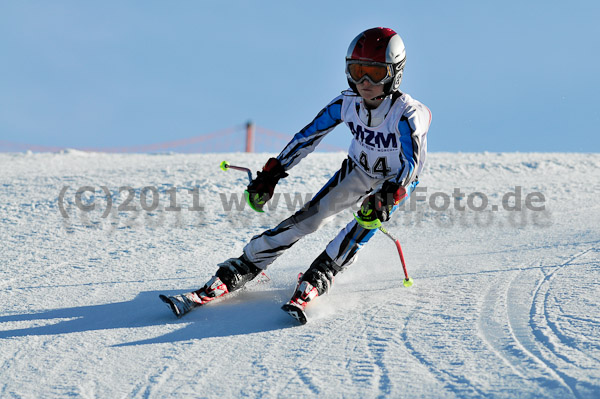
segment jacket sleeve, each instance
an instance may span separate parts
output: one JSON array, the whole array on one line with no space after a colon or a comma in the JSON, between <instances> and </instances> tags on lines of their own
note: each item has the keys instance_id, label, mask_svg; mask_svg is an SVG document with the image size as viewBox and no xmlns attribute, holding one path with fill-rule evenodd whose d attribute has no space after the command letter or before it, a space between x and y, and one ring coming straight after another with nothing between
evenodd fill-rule
<instances>
[{"instance_id":1,"label":"jacket sleeve","mask_svg":"<svg viewBox=\"0 0 600 399\"><path fill-rule=\"evenodd\" d=\"M398 130L400 134L401 152L400 156L402 165L393 181L405 187L417 179L424 165L427 151L427 134L431 121L431 112L426 106L417 102L409 105L400 119L398 126Z\"/></svg>"},{"instance_id":2,"label":"jacket sleeve","mask_svg":"<svg viewBox=\"0 0 600 399\"><path fill-rule=\"evenodd\" d=\"M290 169L298 163L306 156L313 151L323 138L327 134L342 122L341 111L343 96L339 96L323 108L313 120L299 132L298 132L277 157L286 171Z\"/></svg>"}]
</instances>

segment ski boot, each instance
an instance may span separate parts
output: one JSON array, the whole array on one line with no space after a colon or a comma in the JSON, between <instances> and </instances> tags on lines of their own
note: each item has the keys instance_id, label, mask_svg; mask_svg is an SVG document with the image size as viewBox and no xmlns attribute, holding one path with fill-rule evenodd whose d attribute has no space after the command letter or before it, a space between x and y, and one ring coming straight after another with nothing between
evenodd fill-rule
<instances>
[{"instance_id":1,"label":"ski boot","mask_svg":"<svg viewBox=\"0 0 600 399\"><path fill-rule=\"evenodd\" d=\"M195 291L183 294L171 296L159 295L160 299L168 305L175 315L179 318L196 307L204 305L231 292L240 289L249 281L253 279L262 271L245 257L245 254L238 258L232 258L220 264L216 274L207 282L203 288Z\"/></svg>"},{"instance_id":2,"label":"ski boot","mask_svg":"<svg viewBox=\"0 0 600 399\"><path fill-rule=\"evenodd\" d=\"M307 320L305 312L305 309L309 302L320 295L325 294L333 283L334 276L342 270L328 255L324 251L311 265L305 274L299 274L298 279L298 284L292 298L281 308L302 324L306 324Z\"/></svg>"}]
</instances>

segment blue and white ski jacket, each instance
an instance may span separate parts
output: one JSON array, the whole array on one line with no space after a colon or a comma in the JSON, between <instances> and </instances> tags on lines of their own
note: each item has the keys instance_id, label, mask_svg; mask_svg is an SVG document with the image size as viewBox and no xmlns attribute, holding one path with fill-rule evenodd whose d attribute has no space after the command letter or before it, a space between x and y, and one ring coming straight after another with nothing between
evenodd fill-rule
<instances>
[{"instance_id":1,"label":"blue and white ski jacket","mask_svg":"<svg viewBox=\"0 0 600 399\"><path fill-rule=\"evenodd\" d=\"M277 157L286 171L290 169L315 149L322 139L341 122L345 122L353 136L349 150L349 156L365 173L374 178L386 178L403 186L407 186L416 180L424 165L427 149L427 134L431 121L431 113L425 105L403 93L397 93L386 97L376 109L365 108L362 98L348 89L322 109L312 122L298 132Z\"/></svg>"}]
</instances>

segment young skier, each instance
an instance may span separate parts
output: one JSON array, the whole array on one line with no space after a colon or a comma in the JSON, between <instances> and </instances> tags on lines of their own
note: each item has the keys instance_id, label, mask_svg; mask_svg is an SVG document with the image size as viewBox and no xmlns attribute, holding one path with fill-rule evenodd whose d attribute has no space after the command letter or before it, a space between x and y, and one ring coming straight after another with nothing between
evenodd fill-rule
<instances>
[{"instance_id":1,"label":"young skier","mask_svg":"<svg viewBox=\"0 0 600 399\"><path fill-rule=\"evenodd\" d=\"M343 92L320 111L313 121L296 134L276 158L270 158L254 180L246 188L247 201L253 209L260 211L271 197L279 180L288 176L288 172L316 147L323 137L344 121L353 135L348 155L337 172L303 208L274 228L252 238L244 248L241 257L225 260L204 287L196 291L170 297L160 296L179 317L196 307L239 289L263 271L280 255L303 237L319 229L337 213L362 201L361 207L354 219L348 223L328 245L302 276L290 300L282 308L302 323L306 323L305 307L313 299L326 293L332 284L334 276L355 261L360 248L368 241L416 186L425 161L427 141L426 136L431 120L431 113L427 107L399 90L406 58L404 43L398 34L391 29L378 27L361 32L351 43L346 54L346 73L350 89Z\"/></svg>"}]
</instances>

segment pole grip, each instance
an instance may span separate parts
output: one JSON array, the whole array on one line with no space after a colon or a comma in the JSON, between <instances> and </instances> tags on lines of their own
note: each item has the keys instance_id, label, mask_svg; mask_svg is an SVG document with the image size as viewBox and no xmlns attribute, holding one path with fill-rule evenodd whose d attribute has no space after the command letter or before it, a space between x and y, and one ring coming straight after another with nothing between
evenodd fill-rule
<instances>
[{"instance_id":1,"label":"pole grip","mask_svg":"<svg viewBox=\"0 0 600 399\"><path fill-rule=\"evenodd\" d=\"M232 169L245 172L249 175L248 176L249 182L252 182L253 179L252 172L249 168L242 167L229 164L227 161L223 161L220 165L220 167L223 171L227 171L228 169Z\"/></svg>"}]
</instances>

